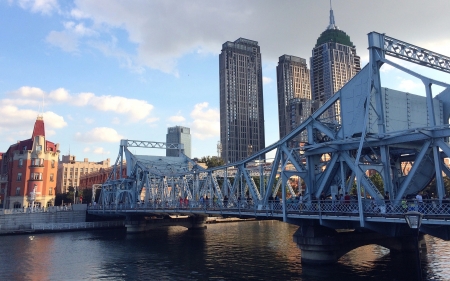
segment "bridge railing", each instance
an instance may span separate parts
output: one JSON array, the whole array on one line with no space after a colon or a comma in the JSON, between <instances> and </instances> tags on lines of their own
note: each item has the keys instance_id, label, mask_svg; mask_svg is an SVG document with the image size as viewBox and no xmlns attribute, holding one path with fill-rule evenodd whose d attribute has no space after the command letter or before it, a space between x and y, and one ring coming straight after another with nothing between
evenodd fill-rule
<instances>
[{"instance_id":1,"label":"bridge railing","mask_svg":"<svg viewBox=\"0 0 450 281\"><path fill-rule=\"evenodd\" d=\"M252 213L283 214L283 203L280 201L271 201L264 204L257 203L250 200L243 200L235 202L208 200L182 202L176 201L165 201L155 200L147 203L140 202L135 204L127 204L123 203L106 205L104 206L100 205L90 206L88 210L123 211L128 210L161 212L162 211L171 211L183 213L198 211L209 212L233 213L237 212L242 213ZM397 205L390 201L383 201L378 203L374 200L367 199L363 199L362 206L364 215L375 216L402 216L409 211L417 211L423 213L425 217L430 216L445 216L450 217L450 201L444 200L441 201L433 199L419 201L415 200L406 200L402 201ZM358 216L359 212L358 201L355 199L341 201L335 200L289 201L286 204L286 212L289 214L300 214L343 215Z\"/></svg>"}]
</instances>

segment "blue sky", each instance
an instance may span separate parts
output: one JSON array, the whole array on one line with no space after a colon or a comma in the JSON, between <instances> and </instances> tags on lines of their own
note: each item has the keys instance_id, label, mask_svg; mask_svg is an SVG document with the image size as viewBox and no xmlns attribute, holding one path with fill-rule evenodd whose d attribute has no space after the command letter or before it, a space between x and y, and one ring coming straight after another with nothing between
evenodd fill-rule
<instances>
[{"instance_id":1,"label":"blue sky","mask_svg":"<svg viewBox=\"0 0 450 281\"><path fill-rule=\"evenodd\" d=\"M218 58L222 43L242 37L258 41L261 49L263 63L266 145L278 141L278 129L275 67L279 56L287 54L306 58L309 66L309 57L318 37L328 24L329 4L328 0L243 1L227 0L209 1L141 0L83 0L69 1L47 0L0 0L0 134L0 151L6 151L11 143L31 137L34 121L39 113L43 112L48 140L59 143L62 154L75 154L78 160L88 158L93 161L117 157L120 139L164 141L167 127L177 125L190 127L192 135L192 157L199 157L217 154L216 146L219 139L219 87ZM350 36L364 65L368 62L367 33L377 31L413 44L450 56L450 38L447 31L450 21L446 11L450 10L450 1L438 0L428 2L407 0L389 1L334 0L333 5L336 24ZM383 86L418 94L423 92L419 82L390 67L383 67L382 78ZM450 83L450 75L421 69L419 66L409 65L413 69L431 75L435 79ZM160 155L165 151L148 151L149 154Z\"/></svg>"}]
</instances>

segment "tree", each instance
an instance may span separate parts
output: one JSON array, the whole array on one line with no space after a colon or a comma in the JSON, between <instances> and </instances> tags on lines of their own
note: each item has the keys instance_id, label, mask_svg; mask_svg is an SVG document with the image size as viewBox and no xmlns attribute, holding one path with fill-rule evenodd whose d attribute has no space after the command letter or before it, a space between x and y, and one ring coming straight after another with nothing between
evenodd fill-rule
<instances>
[{"instance_id":1,"label":"tree","mask_svg":"<svg viewBox=\"0 0 450 281\"><path fill-rule=\"evenodd\" d=\"M370 179L375 186L377 187L378 191L383 194L384 192L384 183L382 178L380 174L378 173L374 173L371 177L370 175Z\"/></svg>"},{"instance_id":2,"label":"tree","mask_svg":"<svg viewBox=\"0 0 450 281\"><path fill-rule=\"evenodd\" d=\"M437 188L436 179L435 176L431 182L430 182L425 190L431 195L432 194L437 195ZM445 192L447 195L450 194L450 178L446 176L444 176L443 179Z\"/></svg>"},{"instance_id":3,"label":"tree","mask_svg":"<svg viewBox=\"0 0 450 281\"><path fill-rule=\"evenodd\" d=\"M210 168L220 166L225 164L225 163L222 158L215 156L205 156L201 158L199 162L204 163L206 164L208 168Z\"/></svg>"}]
</instances>

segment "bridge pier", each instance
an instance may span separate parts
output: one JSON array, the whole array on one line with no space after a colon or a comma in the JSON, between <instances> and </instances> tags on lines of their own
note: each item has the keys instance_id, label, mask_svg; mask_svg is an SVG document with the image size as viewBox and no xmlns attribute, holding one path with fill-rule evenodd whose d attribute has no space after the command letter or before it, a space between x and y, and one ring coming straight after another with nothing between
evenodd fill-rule
<instances>
[{"instance_id":1,"label":"bridge pier","mask_svg":"<svg viewBox=\"0 0 450 281\"><path fill-rule=\"evenodd\" d=\"M392 253L399 252L413 252L416 248L416 236L410 236L391 237L375 232L351 230L352 231L339 232L333 229L318 225L303 225L293 234L293 241L297 243L297 247L301 250L301 262L304 264L331 264L337 262L339 258L352 250L365 245L376 244L388 248ZM419 244L423 247L423 235L421 235Z\"/></svg>"},{"instance_id":2,"label":"bridge pier","mask_svg":"<svg viewBox=\"0 0 450 281\"><path fill-rule=\"evenodd\" d=\"M189 217L191 225L186 227L191 230L207 229L206 222L207 217L201 216L192 216L190 217Z\"/></svg>"}]
</instances>

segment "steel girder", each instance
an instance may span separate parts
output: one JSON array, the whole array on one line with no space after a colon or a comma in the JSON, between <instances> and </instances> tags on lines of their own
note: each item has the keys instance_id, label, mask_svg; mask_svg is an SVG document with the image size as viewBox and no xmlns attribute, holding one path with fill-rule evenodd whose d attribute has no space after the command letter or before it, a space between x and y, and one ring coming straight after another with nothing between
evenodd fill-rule
<instances>
[{"instance_id":1,"label":"steel girder","mask_svg":"<svg viewBox=\"0 0 450 281\"><path fill-rule=\"evenodd\" d=\"M266 204L270 197L278 195L280 186L283 204L289 196L298 196L301 191L305 200L313 200L323 192L330 196L337 192L333 186L339 186L342 194L350 191L356 184L358 203L362 211L362 197L370 196L383 205L383 193L389 191L394 204L398 204L403 196L419 192L436 176L439 200L444 196L442 173L450 174L450 170L443 164L443 155L450 157L450 149L448 143L444 141L450 137L450 127L447 119L437 120L430 84L437 84L448 88L448 84L430 79L387 60L385 56L390 55L416 63L444 71L448 69L448 58L378 33L369 33L370 63L329 99L304 122L282 139L238 162L205 170L183 155L174 163L162 158L160 166L151 157L135 156L128 150L126 146L150 147L165 146L155 142L123 140L115 168L107 182L102 187L103 204L121 199L136 200L145 192L145 201L158 199L168 201L184 196L197 201L201 196L216 197L220 201L227 196L230 203L237 203L239 198L248 196L257 204ZM417 127L391 131L386 125L390 121L382 91L379 70L385 62L424 81L427 117L428 123ZM337 103L341 106L341 123L330 122L323 114ZM368 171L377 171L383 180L383 189L379 191L368 175ZM441 94L437 98L441 102L445 115L450 113L449 93ZM290 147L292 139L305 132L309 141L298 147ZM288 180L293 177L300 178L306 186L295 189ZM122 167L126 153L127 178L122 178ZM272 162L264 158L271 152L276 153ZM360 211L360 225L364 226L365 219ZM411 163L411 170L404 169Z\"/></svg>"}]
</instances>

